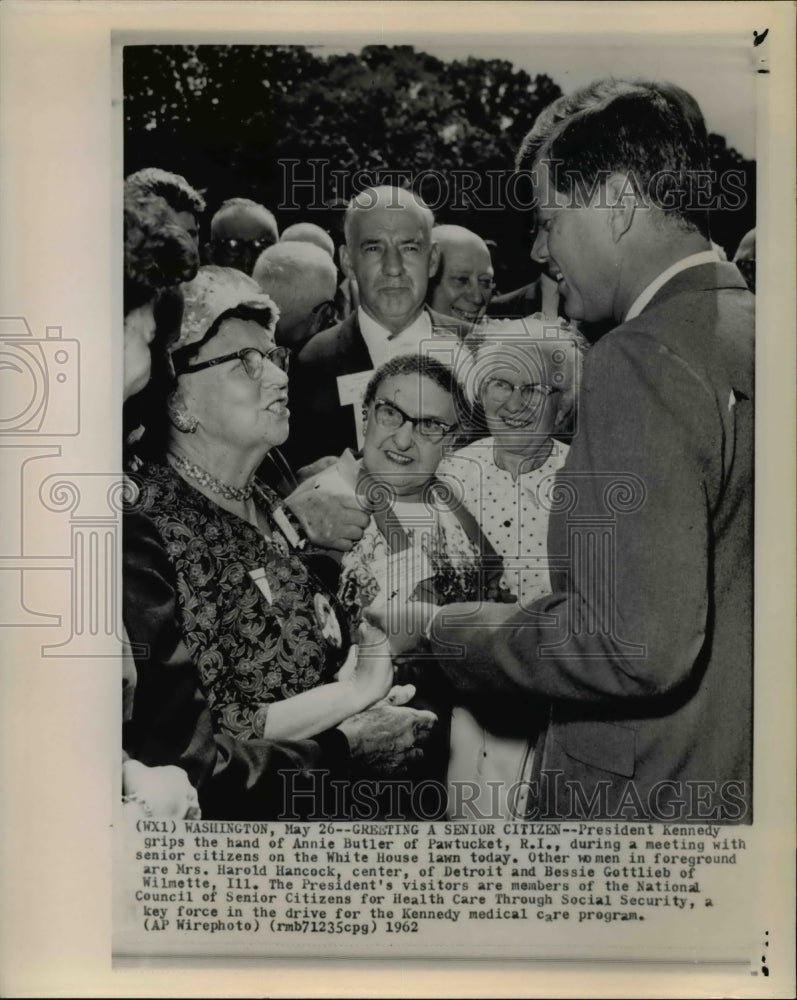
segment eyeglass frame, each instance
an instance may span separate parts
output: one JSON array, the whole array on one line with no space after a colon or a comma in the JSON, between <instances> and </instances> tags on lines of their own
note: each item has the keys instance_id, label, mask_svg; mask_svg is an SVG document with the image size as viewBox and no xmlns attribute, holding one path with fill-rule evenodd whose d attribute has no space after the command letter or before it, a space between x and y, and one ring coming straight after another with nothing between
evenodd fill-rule
<instances>
[{"instance_id":1,"label":"eyeglass frame","mask_svg":"<svg viewBox=\"0 0 797 1000\"><path fill-rule=\"evenodd\" d=\"M252 376L247 367L244 355L250 352L259 354L263 362L269 361L286 374L289 368L291 352L288 347L276 345L265 352L256 347L245 347L229 354L191 365L188 360L179 359L175 365L174 357L169 357L174 377L186 374L192 374L231 360L241 360L247 375L254 381L258 381L262 376L262 370L259 376ZM274 354L279 354L284 360L284 365L271 359Z\"/></svg>"},{"instance_id":2,"label":"eyeglass frame","mask_svg":"<svg viewBox=\"0 0 797 1000\"><path fill-rule=\"evenodd\" d=\"M539 392L546 398L561 390L544 382L532 383L513 384L508 379L488 376L482 384L481 393L484 397L490 392L490 386L498 382L503 383L511 389L504 399L500 400L502 404L510 400L516 389L520 391L520 398L524 405L529 405L534 393ZM524 389L529 395L524 395Z\"/></svg>"},{"instance_id":3,"label":"eyeglass frame","mask_svg":"<svg viewBox=\"0 0 797 1000\"><path fill-rule=\"evenodd\" d=\"M378 397L372 401L374 417L379 425L393 431L399 431L408 421L412 426L412 433L414 437L419 437L426 441L437 444L441 442L446 436L457 429L457 424L450 425L433 417L413 417L408 414L400 407L390 400ZM378 415L385 407L389 407L400 415L403 419L397 426L391 427L380 419ZM433 436L422 433L419 424L424 421L430 421L445 429L437 437L437 433Z\"/></svg>"}]
</instances>

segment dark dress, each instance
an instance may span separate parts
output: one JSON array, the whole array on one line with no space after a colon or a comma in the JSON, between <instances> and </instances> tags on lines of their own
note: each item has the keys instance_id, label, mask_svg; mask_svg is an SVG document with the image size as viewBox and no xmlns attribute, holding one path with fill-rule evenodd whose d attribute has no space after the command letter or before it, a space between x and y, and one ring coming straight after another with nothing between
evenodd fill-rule
<instances>
[{"instance_id":1,"label":"dark dress","mask_svg":"<svg viewBox=\"0 0 797 1000\"><path fill-rule=\"evenodd\" d=\"M306 564L301 552L288 539L299 540L298 527L281 508L275 494L257 485L253 500L271 523L272 539L266 539L257 528L222 509L185 482L170 466L151 466L141 497L141 511L154 521L176 573L180 626L204 688L216 729L242 740L262 737L268 705L332 681L350 644L347 626L334 597Z\"/></svg>"},{"instance_id":2,"label":"dark dress","mask_svg":"<svg viewBox=\"0 0 797 1000\"><path fill-rule=\"evenodd\" d=\"M349 775L349 750L345 736L337 728L303 741L248 739L266 712L252 706L261 696L263 706L335 671L343 650L329 650L315 619L312 592L328 595L311 570L294 565L299 555L282 555L266 568L265 578L271 587L274 607L261 617L255 610L266 599L247 571L263 567L264 541L255 528L227 514L184 483L171 469L158 466L124 516L123 614L136 662L137 678L132 716L124 726L124 751L147 765L175 764L184 768L199 794L203 817L233 819L295 818L289 801L286 806L283 774L291 775L292 787L299 791L298 779L317 791L316 774L325 770L338 779ZM256 663L245 655L258 649L274 651L271 661ZM311 795L301 798L302 811L318 812ZM218 629L208 650L203 652L200 637ZM272 671L277 662L286 670L279 684ZM223 677L222 663L235 663L229 677ZM264 492L264 503L274 496ZM254 698L246 705L250 688Z\"/></svg>"}]
</instances>

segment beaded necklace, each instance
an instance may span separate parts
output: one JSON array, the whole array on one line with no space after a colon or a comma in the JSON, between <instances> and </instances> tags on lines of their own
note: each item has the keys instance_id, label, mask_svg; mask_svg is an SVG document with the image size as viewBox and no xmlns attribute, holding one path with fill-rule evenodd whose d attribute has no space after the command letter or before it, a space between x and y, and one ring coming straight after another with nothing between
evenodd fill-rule
<instances>
[{"instance_id":1,"label":"beaded necklace","mask_svg":"<svg viewBox=\"0 0 797 1000\"><path fill-rule=\"evenodd\" d=\"M244 487L233 487L217 479L201 467L170 451L170 457L173 463L178 469L203 486L231 501L246 502L252 497L254 486L254 476Z\"/></svg>"}]
</instances>

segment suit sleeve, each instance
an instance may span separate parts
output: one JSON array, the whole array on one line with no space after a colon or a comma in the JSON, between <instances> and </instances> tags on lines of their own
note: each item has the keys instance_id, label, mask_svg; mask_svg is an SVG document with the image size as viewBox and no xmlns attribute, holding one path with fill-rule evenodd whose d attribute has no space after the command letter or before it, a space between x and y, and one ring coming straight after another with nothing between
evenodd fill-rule
<instances>
[{"instance_id":1,"label":"suit sleeve","mask_svg":"<svg viewBox=\"0 0 797 1000\"><path fill-rule=\"evenodd\" d=\"M578 431L563 470L559 473L548 541L553 593L523 608L487 605L451 620L455 607L443 609L434 620L432 637L442 668L456 686L470 693L520 690L579 704L621 706L623 701L662 698L695 679L711 613L708 584L711 544L710 509L720 489L723 424L712 392L680 358L649 338L624 331L593 348L585 369Z\"/></svg>"},{"instance_id":2,"label":"suit sleeve","mask_svg":"<svg viewBox=\"0 0 797 1000\"><path fill-rule=\"evenodd\" d=\"M290 421L289 437L283 449L295 472L325 455L338 455L351 443L352 431L346 433L347 421L354 427L353 420L347 408L340 408L337 386L331 358L320 356L318 346L310 342L291 365L289 389Z\"/></svg>"},{"instance_id":3,"label":"suit sleeve","mask_svg":"<svg viewBox=\"0 0 797 1000\"><path fill-rule=\"evenodd\" d=\"M123 568L124 623L133 647L138 675L132 717L124 726L124 751L147 765L175 764L185 769L199 796L204 818L247 819L277 818L284 810L284 772L292 772L291 788L317 787L311 772L324 769L339 777L348 773L349 753L345 735L336 729L309 741L238 741L213 731L210 713L200 685L196 668L180 632L173 570L154 523L140 513L126 514ZM309 794L301 795L303 806L311 804Z\"/></svg>"}]
</instances>

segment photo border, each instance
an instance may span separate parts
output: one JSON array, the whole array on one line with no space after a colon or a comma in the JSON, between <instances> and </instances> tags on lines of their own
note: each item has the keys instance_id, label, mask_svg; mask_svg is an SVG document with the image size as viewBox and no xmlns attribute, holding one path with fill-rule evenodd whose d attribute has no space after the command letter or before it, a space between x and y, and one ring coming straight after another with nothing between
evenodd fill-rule
<instances>
[{"instance_id":1,"label":"photo border","mask_svg":"<svg viewBox=\"0 0 797 1000\"><path fill-rule=\"evenodd\" d=\"M677 975L664 967L616 969L598 983L593 970L574 973L556 962L500 962L464 962L329 960L218 960L195 963L193 974L180 962L141 960L112 969L110 961L111 804L118 778L118 679L112 660L48 661L39 655L38 629L4 632L0 689L6 743L0 788L13 820L0 852L7 915L0 937L4 991L10 994L117 995L249 993L276 995L577 995L586 988L591 995L714 995L740 991L738 978L710 966ZM422 36L451 24L484 34L484 4L337 4L223 3L193 4L9 3L0 8L0 113L5 135L0 174L0 215L4 220L0 316L24 316L36 338L55 323L84 346L83 432L70 448L68 465L94 471L99 452L108 471L121 467L120 426L106 417L117 412L121 376L121 273L120 188L113 185L108 165L120 170L119 116L110 113L112 39L190 42L211 31L220 42L263 40L266 30L297 43L329 19L372 17L369 35L422 46ZM618 25L615 4L588 4L579 9L579 25L625 37L635 31L716 33L719 11L722 34L770 28L765 57L751 49L752 70L768 80L760 87L757 150L760 229L768 235L758 243L756 458L755 822L770 831L773 864L765 873L755 918L771 921L770 978L747 984L748 996L776 996L793 982L794 774L794 570L786 562L794 551L794 91L794 11L788 3L698 4L628 4ZM503 19L534 18L534 30L555 37L574 5L489 4L491 30ZM411 18L424 21L424 32L406 30ZM31 705L42 708L42 718L31 718Z\"/></svg>"}]
</instances>

